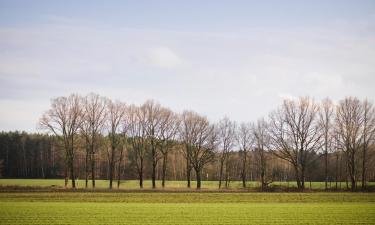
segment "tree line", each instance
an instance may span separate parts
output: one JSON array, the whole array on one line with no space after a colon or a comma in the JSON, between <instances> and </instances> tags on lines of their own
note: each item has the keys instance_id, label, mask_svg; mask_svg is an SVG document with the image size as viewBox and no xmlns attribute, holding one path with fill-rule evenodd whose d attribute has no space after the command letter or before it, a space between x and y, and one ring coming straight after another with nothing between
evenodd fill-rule
<instances>
[{"instance_id":1,"label":"tree line","mask_svg":"<svg viewBox=\"0 0 375 225\"><path fill-rule=\"evenodd\" d=\"M86 96L72 95L52 99L50 109L44 113L39 122L39 129L50 132L46 134L30 134L13 132L0 134L0 163L2 174L6 177L64 177L66 186L70 177L74 189L76 178L85 179L85 186L95 187L95 179L107 178L112 189L116 180L119 188L122 179L138 179L142 189L144 179L151 179L153 188L156 188L156 180L161 180L163 188L166 184L166 180L183 179L187 180L187 187L191 187L191 180L196 179L196 188L201 188L202 179L219 180L219 188L228 188L232 180L241 180L245 189L248 180L258 180L262 190L267 189L270 183L277 181L296 181L298 189L305 189L307 181L324 181L326 190L335 182L335 189L345 180L347 188L355 190L360 182L361 189L366 189L366 183L375 177L374 164L375 144L375 109L371 101L348 97L335 103L327 98L318 103L308 97L286 100L266 117L254 122L238 123L226 117L214 123L194 111L175 112L151 99L140 105L130 105L91 93Z\"/></svg>"}]
</instances>

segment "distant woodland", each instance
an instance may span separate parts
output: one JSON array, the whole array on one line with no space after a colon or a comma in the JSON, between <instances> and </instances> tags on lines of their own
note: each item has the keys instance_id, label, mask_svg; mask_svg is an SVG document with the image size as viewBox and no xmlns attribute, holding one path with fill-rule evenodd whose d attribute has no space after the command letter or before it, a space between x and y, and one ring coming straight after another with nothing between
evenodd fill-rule
<instances>
[{"instance_id":1,"label":"distant woodland","mask_svg":"<svg viewBox=\"0 0 375 225\"><path fill-rule=\"evenodd\" d=\"M95 187L95 179L109 179L109 189L121 184L119 180L130 179L137 179L142 189L144 179L150 179L155 189L157 180L161 180L164 188L166 180L186 180L187 187L191 187L190 180L196 180L196 188L201 188L201 180L219 180L219 188L228 188L231 181L242 181L244 189L247 181L259 181L262 190L266 190L272 182L281 181L296 182L299 189L303 190L309 181L324 181L326 189L337 188L337 182L345 182L348 189L355 190L360 189L365 190L367 181L375 181L375 109L372 102L351 97L346 98L334 103L327 98L319 103L308 97L284 100L282 104L263 118L256 121L245 123L238 123L226 117L219 121L213 122L193 111L175 112L151 99L140 105L130 105L91 93L86 96L72 95L52 99L50 108L39 119L38 134L22 132L0 132L0 175L4 178L65 178L66 184L70 178L75 189L75 179L86 180L85 187Z\"/></svg>"}]
</instances>

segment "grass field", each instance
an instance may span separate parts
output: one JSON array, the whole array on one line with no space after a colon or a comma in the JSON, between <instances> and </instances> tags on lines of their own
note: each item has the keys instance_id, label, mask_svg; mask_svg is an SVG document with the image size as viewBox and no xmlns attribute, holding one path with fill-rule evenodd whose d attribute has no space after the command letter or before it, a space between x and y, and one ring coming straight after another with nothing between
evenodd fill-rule
<instances>
[{"instance_id":1,"label":"grass field","mask_svg":"<svg viewBox=\"0 0 375 225\"><path fill-rule=\"evenodd\" d=\"M108 180L98 180L96 190L82 188L84 184L83 180L78 181L78 190L59 188L64 186L64 180L22 179L0 179L0 211L0 224L114 224L138 224L142 225L153 224L262 224L375 224L375 193L323 192L308 192L300 193L286 192L268 193L240 191L241 182L232 182L232 191L226 192L217 191L217 181L203 181L203 190L199 191L192 190L186 191L184 181L168 181L166 191L151 191L151 181L145 181L145 191L139 191L138 181L124 181L119 192L116 187L113 192L108 190ZM313 189L320 189L324 188L324 183L312 183ZM257 183L249 181L249 187L256 187ZM19 190L14 186L23 186ZM285 182L277 185L287 185ZM294 184L289 183L291 188Z\"/></svg>"},{"instance_id":2,"label":"grass field","mask_svg":"<svg viewBox=\"0 0 375 225\"><path fill-rule=\"evenodd\" d=\"M44 187L64 187L64 179L0 179L0 186L17 186ZM139 184L138 180L127 180L121 182L120 189L139 189ZM175 189L184 188L186 187L186 181L166 181L166 187ZM218 181L202 181L202 189L218 189ZM273 182L270 186L280 185L286 187L296 187L296 182ZM109 180L96 180L96 188L108 188L109 184ZM322 190L325 186L324 182L311 182L311 188L317 190ZM234 189L242 188L242 183L239 181L232 181L229 188ZM247 187L252 188L260 187L258 182L247 182ZM144 180L144 189L151 189L151 180ZM77 180L77 188L84 188L85 184L85 180ZM346 183L342 182L338 186L342 188L342 189L346 188ZM157 187L161 187L161 181L157 181ZM305 184L306 188L310 188L310 183L308 182ZM375 186L375 182L369 182L368 185ZM335 187L335 183L333 182L330 184L333 189ZM192 187L195 187L195 181L192 181ZM115 182L113 187L117 188L117 183ZM91 187L91 181L89 181L89 187Z\"/></svg>"},{"instance_id":3,"label":"grass field","mask_svg":"<svg viewBox=\"0 0 375 225\"><path fill-rule=\"evenodd\" d=\"M53 191L49 192L0 192L0 224L7 224L375 224L375 194L371 193L220 193L198 192L181 193L155 192L130 193L124 192L80 192L74 191L60 192Z\"/></svg>"}]
</instances>

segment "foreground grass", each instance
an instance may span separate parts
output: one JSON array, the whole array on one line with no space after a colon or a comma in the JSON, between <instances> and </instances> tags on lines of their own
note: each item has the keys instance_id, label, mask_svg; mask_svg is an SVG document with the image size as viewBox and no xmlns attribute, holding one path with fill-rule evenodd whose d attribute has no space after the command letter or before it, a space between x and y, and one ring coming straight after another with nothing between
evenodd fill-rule
<instances>
[{"instance_id":1,"label":"foreground grass","mask_svg":"<svg viewBox=\"0 0 375 225\"><path fill-rule=\"evenodd\" d=\"M100 192L53 191L49 192L0 192L0 224L7 224L375 224L375 193L221 193L199 192L178 193L158 192L142 192L138 193L124 192Z\"/></svg>"}]
</instances>

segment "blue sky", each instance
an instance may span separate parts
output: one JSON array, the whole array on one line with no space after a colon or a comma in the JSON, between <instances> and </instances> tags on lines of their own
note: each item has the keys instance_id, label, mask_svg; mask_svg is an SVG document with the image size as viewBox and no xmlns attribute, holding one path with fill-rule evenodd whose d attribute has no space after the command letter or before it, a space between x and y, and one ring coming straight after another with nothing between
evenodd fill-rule
<instances>
[{"instance_id":1,"label":"blue sky","mask_svg":"<svg viewBox=\"0 0 375 225\"><path fill-rule=\"evenodd\" d=\"M375 75L375 2L371 1L4 1L0 1L0 130L19 130L36 131L36 125L41 114L48 109L51 98L72 93L84 94L94 92L130 103L140 104L147 99L152 98L177 111L192 109L207 116L214 121L226 115L237 121L253 121L266 115L286 98L309 95L318 101L327 96L336 101L349 95L373 99Z\"/></svg>"}]
</instances>

